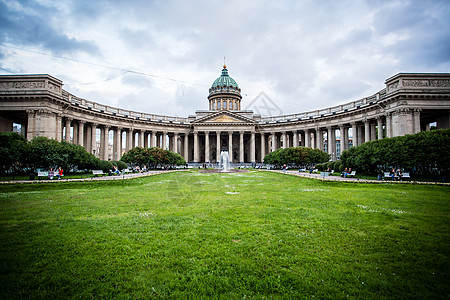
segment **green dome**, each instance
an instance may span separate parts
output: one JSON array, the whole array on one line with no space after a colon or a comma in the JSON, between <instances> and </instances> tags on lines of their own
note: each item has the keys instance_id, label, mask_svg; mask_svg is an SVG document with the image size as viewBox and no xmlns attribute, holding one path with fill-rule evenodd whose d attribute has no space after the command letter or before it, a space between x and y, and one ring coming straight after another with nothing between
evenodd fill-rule
<instances>
[{"instance_id":1,"label":"green dome","mask_svg":"<svg viewBox=\"0 0 450 300\"><path fill-rule=\"evenodd\" d=\"M239 90L239 87L235 80L231 78L228 74L228 70L226 69L226 65L224 65L221 76L214 81L211 87L211 89L224 88L230 88L230 87L234 89Z\"/></svg>"}]
</instances>

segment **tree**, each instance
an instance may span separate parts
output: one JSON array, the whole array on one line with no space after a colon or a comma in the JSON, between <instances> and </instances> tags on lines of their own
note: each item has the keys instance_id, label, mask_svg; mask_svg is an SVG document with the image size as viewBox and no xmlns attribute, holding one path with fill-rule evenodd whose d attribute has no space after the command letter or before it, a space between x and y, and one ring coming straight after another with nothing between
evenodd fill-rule
<instances>
[{"instance_id":1,"label":"tree","mask_svg":"<svg viewBox=\"0 0 450 300\"><path fill-rule=\"evenodd\" d=\"M21 169L25 167L25 159L27 155L28 147L28 143L24 136L18 134L14 132L8 132L6 133L0 133L0 167L1 173L5 173L11 170L11 171L15 173Z\"/></svg>"},{"instance_id":2,"label":"tree","mask_svg":"<svg viewBox=\"0 0 450 300\"><path fill-rule=\"evenodd\" d=\"M151 168L155 168L159 165L185 165L186 163L184 159L178 154L168 150L164 150L160 148L156 147L146 148L136 147L131 149L122 156L121 161L132 164L141 166L141 167L145 165Z\"/></svg>"},{"instance_id":3,"label":"tree","mask_svg":"<svg viewBox=\"0 0 450 300\"><path fill-rule=\"evenodd\" d=\"M300 167L310 167L316 164L328 161L330 157L328 154L318 149L314 149L306 147L293 147L289 148L281 148L274 151L268 154L264 158L264 163L279 166L286 164L291 166Z\"/></svg>"},{"instance_id":4,"label":"tree","mask_svg":"<svg viewBox=\"0 0 450 300\"><path fill-rule=\"evenodd\" d=\"M352 147L347 151L342 151L341 160L344 166L358 169L361 173L372 174L385 172L392 168L400 168L414 174L419 174L427 176L437 172L444 173L448 173L450 169L450 137L450 129L444 130L435 130L427 132L422 132L412 135L407 135L399 137L389 138L368 142L356 147Z\"/></svg>"}]
</instances>

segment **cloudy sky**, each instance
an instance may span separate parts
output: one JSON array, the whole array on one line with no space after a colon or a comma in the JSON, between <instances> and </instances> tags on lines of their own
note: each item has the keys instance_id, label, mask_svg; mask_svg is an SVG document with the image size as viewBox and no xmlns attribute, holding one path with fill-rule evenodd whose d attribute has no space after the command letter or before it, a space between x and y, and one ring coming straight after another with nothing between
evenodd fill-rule
<instances>
[{"instance_id":1,"label":"cloudy sky","mask_svg":"<svg viewBox=\"0 0 450 300\"><path fill-rule=\"evenodd\" d=\"M151 113L185 117L208 108L208 90L214 80L220 76L225 55L230 76L236 80L242 90L242 107L256 110L263 115L298 113L341 104L372 95L383 88L385 79L399 72L450 72L450 1L367 0L255 1L174 1L62 0L58 1L40 0L17 1L13 0L0 0L0 74L49 74L62 80L67 91L81 98L121 108ZM262 109L261 91L265 94L270 110Z\"/></svg>"}]
</instances>

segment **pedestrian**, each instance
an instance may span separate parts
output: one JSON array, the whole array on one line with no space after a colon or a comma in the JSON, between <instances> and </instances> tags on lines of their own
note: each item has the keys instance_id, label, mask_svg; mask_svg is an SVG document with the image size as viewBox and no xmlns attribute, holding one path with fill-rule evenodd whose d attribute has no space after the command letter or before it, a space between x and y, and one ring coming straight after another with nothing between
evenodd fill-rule
<instances>
[{"instance_id":1,"label":"pedestrian","mask_svg":"<svg viewBox=\"0 0 450 300\"><path fill-rule=\"evenodd\" d=\"M393 181L395 180L395 174L396 176L395 168L392 168L390 172L390 176Z\"/></svg>"},{"instance_id":2,"label":"pedestrian","mask_svg":"<svg viewBox=\"0 0 450 300\"><path fill-rule=\"evenodd\" d=\"M48 176L50 180L52 180L54 176L54 172L52 168L51 167L48 173Z\"/></svg>"},{"instance_id":3,"label":"pedestrian","mask_svg":"<svg viewBox=\"0 0 450 300\"><path fill-rule=\"evenodd\" d=\"M59 181L64 175L63 174L63 170L60 166L58 169L58 174L57 175Z\"/></svg>"}]
</instances>

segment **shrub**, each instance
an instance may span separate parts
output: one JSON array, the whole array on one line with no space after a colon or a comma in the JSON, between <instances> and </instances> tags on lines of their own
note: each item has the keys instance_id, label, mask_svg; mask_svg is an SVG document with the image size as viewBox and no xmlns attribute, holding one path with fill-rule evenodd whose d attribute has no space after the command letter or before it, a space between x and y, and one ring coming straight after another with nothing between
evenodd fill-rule
<instances>
[{"instance_id":1,"label":"shrub","mask_svg":"<svg viewBox=\"0 0 450 300\"><path fill-rule=\"evenodd\" d=\"M352 147L347 151L343 151L340 159L345 167L357 168L360 172L368 174L382 173L392 168L400 168L411 173L428 176L438 173L447 174L450 169L450 137L450 129L444 130L435 130L427 132L422 132L412 135L407 135L399 137L389 138L368 142L356 147Z\"/></svg>"},{"instance_id":2,"label":"shrub","mask_svg":"<svg viewBox=\"0 0 450 300\"><path fill-rule=\"evenodd\" d=\"M264 163L273 165L280 166L285 164L294 167L300 167L309 168L319 163L325 162L329 160L329 155L321 150L304 147L292 147L290 148L280 148L268 154L264 158Z\"/></svg>"}]
</instances>

